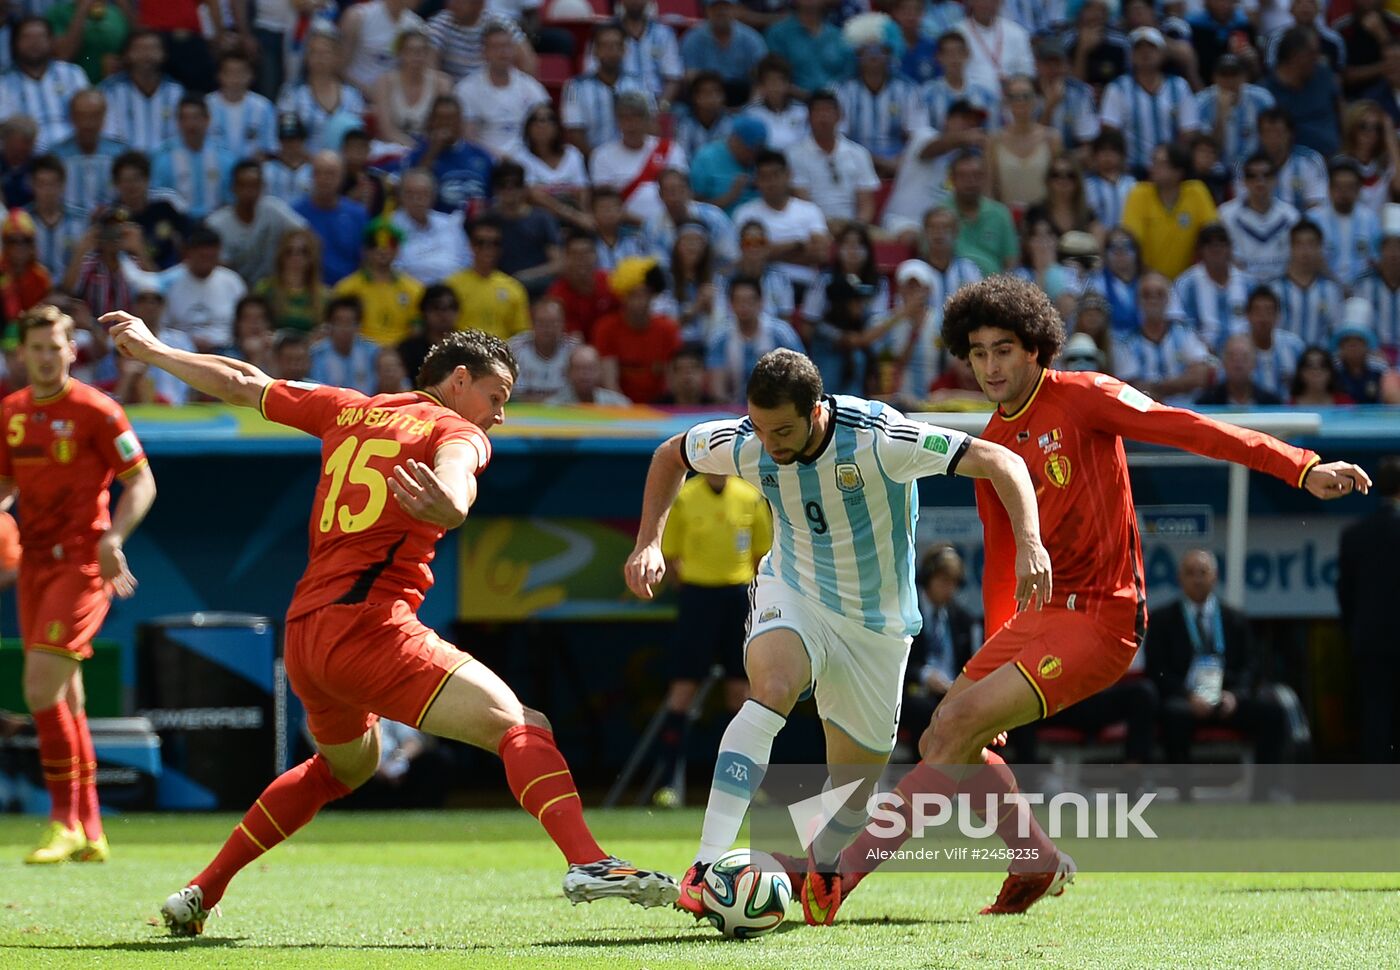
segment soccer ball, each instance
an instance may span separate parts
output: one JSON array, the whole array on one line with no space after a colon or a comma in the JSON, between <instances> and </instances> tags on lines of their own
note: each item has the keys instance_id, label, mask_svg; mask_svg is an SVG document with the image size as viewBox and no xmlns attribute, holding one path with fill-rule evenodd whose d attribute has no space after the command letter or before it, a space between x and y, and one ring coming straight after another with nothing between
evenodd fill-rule
<instances>
[{"instance_id":1,"label":"soccer ball","mask_svg":"<svg viewBox=\"0 0 1400 970\"><path fill-rule=\"evenodd\" d=\"M746 849L735 849L726 853L710 865L703 879L702 900L707 919L726 936L739 939L750 939L770 932L782 923L792 896L792 886L785 872L771 855Z\"/></svg>"}]
</instances>

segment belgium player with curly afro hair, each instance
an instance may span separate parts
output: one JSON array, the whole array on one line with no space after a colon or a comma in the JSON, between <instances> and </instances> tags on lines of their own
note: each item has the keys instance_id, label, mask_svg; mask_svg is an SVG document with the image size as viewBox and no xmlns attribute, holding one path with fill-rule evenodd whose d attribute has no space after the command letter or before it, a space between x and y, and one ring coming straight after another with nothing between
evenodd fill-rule
<instances>
[{"instance_id":1,"label":"belgium player with curly afro hair","mask_svg":"<svg viewBox=\"0 0 1400 970\"><path fill-rule=\"evenodd\" d=\"M1059 313L1043 290L1029 282L1010 275L997 275L958 290L945 304L942 338L950 353L970 363L984 392L992 402L1003 405L1019 404L1030 391L1030 382L1057 357L1065 341L1064 326ZM992 359L1000 356L1009 359L1000 366L993 366Z\"/></svg>"}]
</instances>

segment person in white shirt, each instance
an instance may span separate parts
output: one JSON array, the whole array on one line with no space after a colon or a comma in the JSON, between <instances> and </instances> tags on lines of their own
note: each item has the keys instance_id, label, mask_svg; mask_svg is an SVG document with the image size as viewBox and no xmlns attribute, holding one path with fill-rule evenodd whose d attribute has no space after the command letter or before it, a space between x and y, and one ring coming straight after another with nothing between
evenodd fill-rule
<instances>
[{"instance_id":1,"label":"person in white shirt","mask_svg":"<svg viewBox=\"0 0 1400 970\"><path fill-rule=\"evenodd\" d=\"M532 330L513 335L507 342L517 362L518 372L511 398L526 402L546 400L564 391L568 384L568 368L573 351L580 342L578 335L564 333L565 317L563 303L551 297L545 297L536 301L531 308Z\"/></svg>"},{"instance_id":2,"label":"person in white shirt","mask_svg":"<svg viewBox=\"0 0 1400 970\"><path fill-rule=\"evenodd\" d=\"M432 207L437 195L437 181L428 169L416 168L405 172L400 181L400 204L390 221L404 233L394 264L394 269L429 285L440 282L473 262L461 221L456 215L438 211Z\"/></svg>"},{"instance_id":3,"label":"person in white shirt","mask_svg":"<svg viewBox=\"0 0 1400 970\"><path fill-rule=\"evenodd\" d=\"M210 228L198 227L191 232L186 243L184 261L162 275L166 282L167 309L166 324L167 328L186 332L202 354L230 346L233 336L232 325L236 304L247 293L247 286L237 273L219 264L221 241L217 233Z\"/></svg>"},{"instance_id":4,"label":"person in white shirt","mask_svg":"<svg viewBox=\"0 0 1400 970\"><path fill-rule=\"evenodd\" d=\"M631 401L620 392L601 386L602 366L598 351L589 344L577 344L569 356L566 372L567 386L544 402L559 405L587 404L618 407L630 406Z\"/></svg>"},{"instance_id":5,"label":"person in white shirt","mask_svg":"<svg viewBox=\"0 0 1400 970\"><path fill-rule=\"evenodd\" d=\"M759 197L741 206L734 214L734 224L741 227L750 221L757 221L767 230L774 266L795 286L808 287L817 280L817 268L828 260L831 240L824 214L816 205L793 195L788 164L784 155L770 150L758 155L755 161L756 179Z\"/></svg>"},{"instance_id":6,"label":"person in white shirt","mask_svg":"<svg viewBox=\"0 0 1400 970\"><path fill-rule=\"evenodd\" d=\"M744 109L741 114L755 117L764 123L768 132L768 147L776 151L783 151L806 136L808 128L808 110L805 102L793 96L791 68L782 57L770 55L762 60L755 69L755 99Z\"/></svg>"},{"instance_id":7,"label":"person in white shirt","mask_svg":"<svg viewBox=\"0 0 1400 970\"><path fill-rule=\"evenodd\" d=\"M616 189L622 197L627 213L643 223L661 209L656 183L662 171L672 167L688 173L688 160L678 144L649 133L652 121L651 102L645 94L629 92L617 96L615 111L620 137L594 149L589 163L594 187L606 186Z\"/></svg>"},{"instance_id":8,"label":"person in white shirt","mask_svg":"<svg viewBox=\"0 0 1400 970\"><path fill-rule=\"evenodd\" d=\"M1219 207L1219 220L1227 230L1234 246L1236 263L1256 280L1271 280L1281 275L1289 257L1289 230L1302 218L1297 209L1276 197L1277 168L1272 160L1264 153L1255 153L1243 165L1246 193Z\"/></svg>"},{"instance_id":9,"label":"person in white shirt","mask_svg":"<svg viewBox=\"0 0 1400 970\"><path fill-rule=\"evenodd\" d=\"M839 132L842 110L837 97L829 91L820 91L811 96L808 105L811 134L786 151L794 188L819 207L826 215L829 232L834 236L851 220L869 225L875 214L875 193L880 184L870 151Z\"/></svg>"},{"instance_id":10,"label":"person in white shirt","mask_svg":"<svg viewBox=\"0 0 1400 970\"><path fill-rule=\"evenodd\" d=\"M285 201L263 194L263 178L260 163L246 157L234 166L232 180L233 203L216 210L206 220L207 225L219 234L222 244L222 263L239 274L250 287L275 272L275 258L284 236L291 230L306 227L305 221Z\"/></svg>"},{"instance_id":11,"label":"person in white shirt","mask_svg":"<svg viewBox=\"0 0 1400 970\"><path fill-rule=\"evenodd\" d=\"M959 149L977 150L986 147L987 133L982 126L984 112L969 101L957 101L947 110L944 130L925 129L912 138L901 160L893 188L884 208L881 226L907 245L915 245L919 240L920 228L927 213L945 202L949 194L949 163Z\"/></svg>"},{"instance_id":12,"label":"person in white shirt","mask_svg":"<svg viewBox=\"0 0 1400 970\"><path fill-rule=\"evenodd\" d=\"M454 93L461 105L466 125L466 138L483 146L499 159L522 137L525 117L535 105L550 102L549 94L537 80L514 67L515 44L511 34L503 25L493 23L483 30L484 68L466 77L455 86Z\"/></svg>"},{"instance_id":13,"label":"person in white shirt","mask_svg":"<svg viewBox=\"0 0 1400 970\"><path fill-rule=\"evenodd\" d=\"M1023 27L1001 14L1001 0L967 0L965 5L967 16L955 27L968 41L970 58L967 69L967 78L969 82L991 90L1000 90L1002 79L1015 75L1035 76L1035 67L1028 34Z\"/></svg>"},{"instance_id":14,"label":"person in white shirt","mask_svg":"<svg viewBox=\"0 0 1400 970\"><path fill-rule=\"evenodd\" d=\"M412 9L416 4L411 0L370 0L348 6L340 20L341 46L345 78L367 98L371 96L375 81L394 64L394 42L400 33L408 29L427 30L424 22Z\"/></svg>"}]
</instances>

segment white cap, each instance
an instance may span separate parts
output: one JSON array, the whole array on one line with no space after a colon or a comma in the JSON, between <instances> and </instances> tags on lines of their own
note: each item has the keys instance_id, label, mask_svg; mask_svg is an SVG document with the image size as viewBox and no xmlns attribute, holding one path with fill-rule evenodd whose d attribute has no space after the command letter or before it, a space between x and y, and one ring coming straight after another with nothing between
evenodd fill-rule
<instances>
[{"instance_id":1,"label":"white cap","mask_svg":"<svg viewBox=\"0 0 1400 970\"><path fill-rule=\"evenodd\" d=\"M1066 357L1091 355L1098 356L1099 349L1092 336L1082 332L1077 332L1070 335L1061 354Z\"/></svg>"},{"instance_id":2,"label":"white cap","mask_svg":"<svg viewBox=\"0 0 1400 970\"><path fill-rule=\"evenodd\" d=\"M1400 204L1394 203L1388 203L1383 206L1381 217L1382 238L1387 238L1400 236Z\"/></svg>"},{"instance_id":3,"label":"white cap","mask_svg":"<svg viewBox=\"0 0 1400 970\"><path fill-rule=\"evenodd\" d=\"M934 287L936 279L933 269L925 261L918 259L907 259L899 264L895 272L895 279L897 284L902 284L907 281L913 280L930 289Z\"/></svg>"},{"instance_id":4,"label":"white cap","mask_svg":"<svg viewBox=\"0 0 1400 970\"><path fill-rule=\"evenodd\" d=\"M1160 49L1165 49L1167 45L1162 33L1155 27L1144 26L1135 29L1128 35L1133 46L1143 42L1151 43Z\"/></svg>"}]
</instances>

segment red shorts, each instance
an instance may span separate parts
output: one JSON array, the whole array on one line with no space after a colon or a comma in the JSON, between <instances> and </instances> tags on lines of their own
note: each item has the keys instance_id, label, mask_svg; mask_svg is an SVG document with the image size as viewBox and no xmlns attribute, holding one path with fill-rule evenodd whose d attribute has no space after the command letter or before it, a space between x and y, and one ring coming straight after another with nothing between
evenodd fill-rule
<instances>
[{"instance_id":1,"label":"red shorts","mask_svg":"<svg viewBox=\"0 0 1400 970\"><path fill-rule=\"evenodd\" d=\"M18 605L20 630L24 649L51 653L83 661L92 656L92 641L100 629L109 611L111 598L96 561L86 562L35 557L27 557L21 560L18 582Z\"/></svg>"},{"instance_id":2,"label":"red shorts","mask_svg":"<svg viewBox=\"0 0 1400 970\"><path fill-rule=\"evenodd\" d=\"M1039 696L1042 718L1055 714L1117 682L1128 669L1138 648L1134 639L1121 636L1085 613L1053 607L1020 611L995 632L973 656L962 672L973 680L979 680L1008 663L1013 663Z\"/></svg>"},{"instance_id":3,"label":"red shorts","mask_svg":"<svg viewBox=\"0 0 1400 970\"><path fill-rule=\"evenodd\" d=\"M326 606L287 622L283 662L292 688L307 710L309 730L319 743L331 746L360 739L380 716L417 727L453 672L473 658L445 641L419 621L412 608L404 601Z\"/></svg>"}]
</instances>

